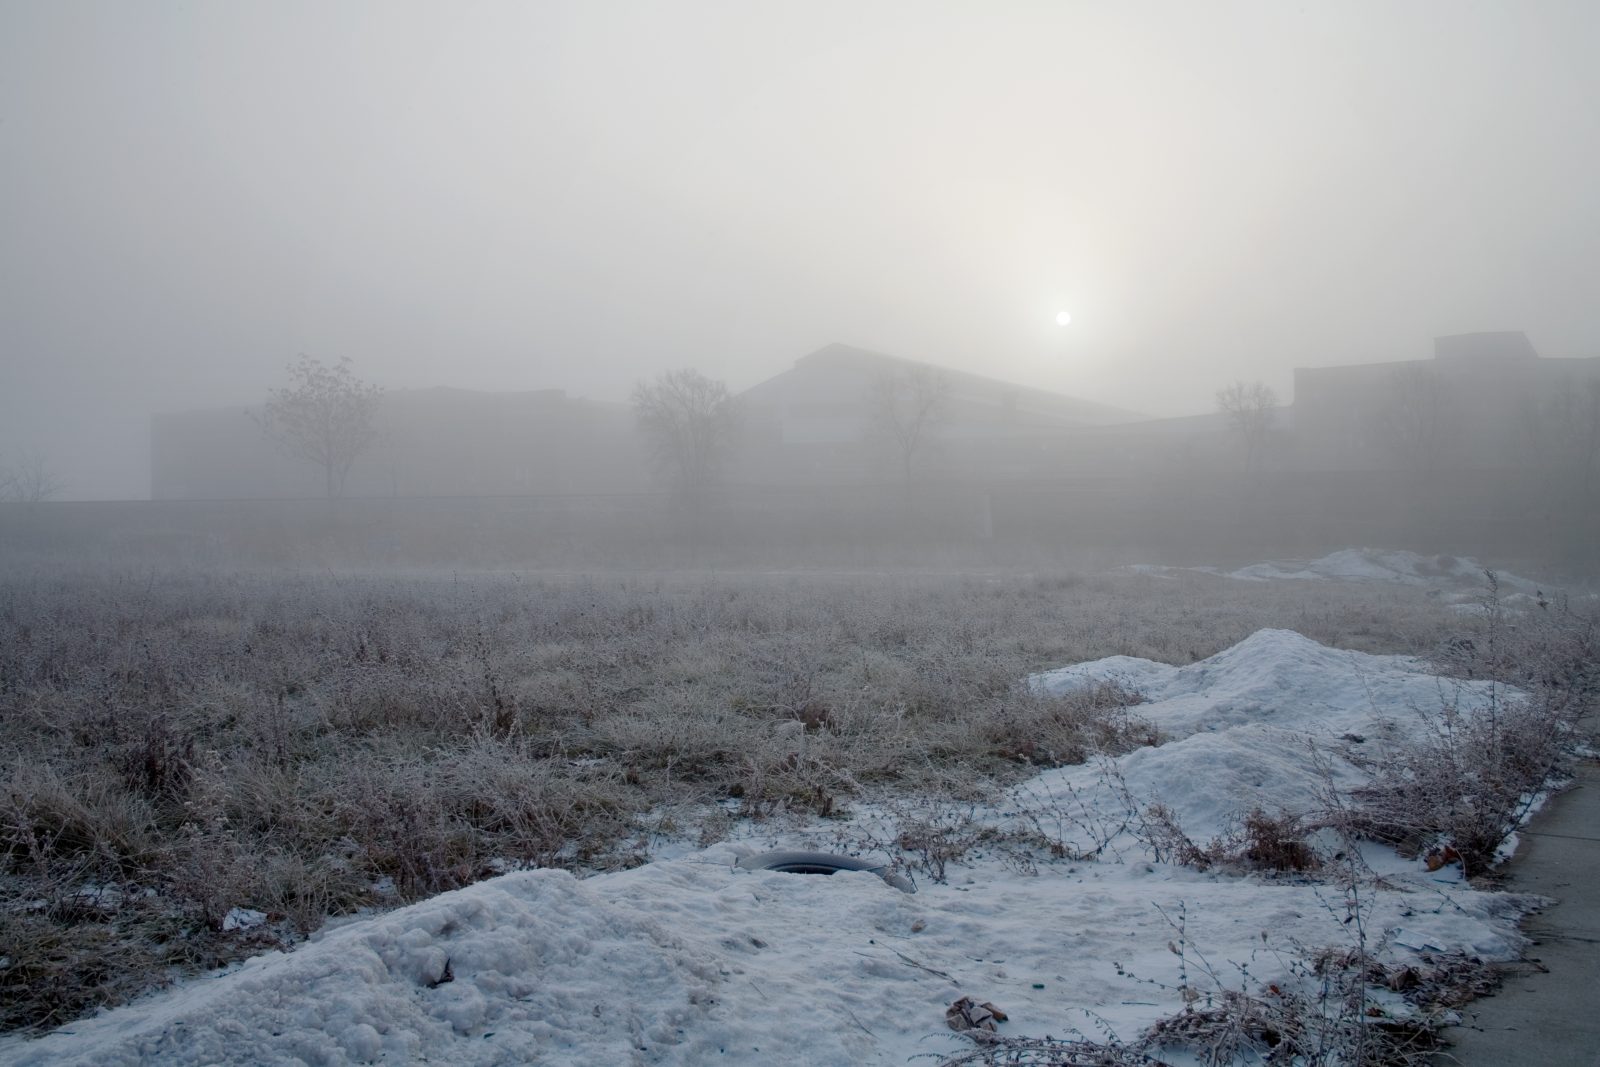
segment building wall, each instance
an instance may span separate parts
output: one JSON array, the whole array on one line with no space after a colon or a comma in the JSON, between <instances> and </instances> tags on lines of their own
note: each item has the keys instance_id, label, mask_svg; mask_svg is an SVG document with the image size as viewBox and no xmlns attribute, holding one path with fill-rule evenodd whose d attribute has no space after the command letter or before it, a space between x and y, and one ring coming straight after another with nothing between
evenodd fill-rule
<instances>
[{"instance_id":1,"label":"building wall","mask_svg":"<svg viewBox=\"0 0 1600 1067\"><path fill-rule=\"evenodd\" d=\"M794 367L746 391L738 397L744 425L742 450L730 473L733 480L753 484L864 484L902 480L899 447L875 415L870 398L874 385L885 375L924 365L842 345L831 345L799 359ZM927 435L913 454L913 479L1007 480L1056 476L1070 455L1079 429L1138 419L1136 415L1078 399L954 370L938 369L947 390L942 412L927 426Z\"/></svg>"},{"instance_id":2,"label":"building wall","mask_svg":"<svg viewBox=\"0 0 1600 1067\"><path fill-rule=\"evenodd\" d=\"M1296 370L1293 408L1281 409L1264 469L1300 471L1500 470L1565 466L1594 481L1592 434L1600 432L1600 383L1600 359L1540 359L1522 335L1467 335L1437 341L1434 359ZM346 495L361 497L481 496L635 492L660 487L629 407L569 398L559 391L500 394L438 389L389 393L382 403L379 438L351 469ZM949 371L947 408L914 458L914 480L1001 483L1064 477L1198 476L1239 470L1242 458L1224 419L1215 414L1152 421L1069 397ZM829 346L740 396L741 428L726 474L730 484L748 486L861 486L898 484L903 476L896 447L874 423L867 396L876 377L907 362L843 346ZM319 468L274 448L243 407L155 416L151 436L152 496L157 499L318 498L325 492ZM1398 446L1383 429L1400 405L1401 383L1419 374L1438 384L1438 418L1424 454Z\"/></svg>"},{"instance_id":3,"label":"building wall","mask_svg":"<svg viewBox=\"0 0 1600 1067\"><path fill-rule=\"evenodd\" d=\"M1303 368L1295 370L1295 467L1307 470L1445 469L1460 470L1498 470L1540 464L1539 423L1565 394L1582 393L1590 381L1600 381L1600 359L1547 359L1539 357L1521 333L1463 335L1436 339L1434 359L1339 367Z\"/></svg>"}]
</instances>

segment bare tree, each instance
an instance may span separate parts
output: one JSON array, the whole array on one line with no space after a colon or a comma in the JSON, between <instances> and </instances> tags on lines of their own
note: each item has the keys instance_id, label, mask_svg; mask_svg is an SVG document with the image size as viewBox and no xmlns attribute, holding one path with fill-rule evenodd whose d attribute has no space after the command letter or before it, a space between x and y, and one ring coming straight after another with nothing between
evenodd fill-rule
<instances>
[{"instance_id":1,"label":"bare tree","mask_svg":"<svg viewBox=\"0 0 1600 1067\"><path fill-rule=\"evenodd\" d=\"M382 395L382 388L357 379L346 356L330 366L303 354L288 367L290 386L273 390L263 412L257 419L264 432L292 455L318 465L324 471L326 491L329 498L342 495L349 470L356 459L369 447L377 435L375 417Z\"/></svg>"},{"instance_id":2,"label":"bare tree","mask_svg":"<svg viewBox=\"0 0 1600 1067\"><path fill-rule=\"evenodd\" d=\"M1274 426L1277 399L1274 390L1259 381L1248 384L1238 381L1216 392L1217 409L1225 418L1228 426L1239 438L1244 448L1246 470L1254 470L1263 455Z\"/></svg>"},{"instance_id":3,"label":"bare tree","mask_svg":"<svg viewBox=\"0 0 1600 1067\"><path fill-rule=\"evenodd\" d=\"M64 484L51 471L44 453L24 449L15 465L0 465L0 500L31 504L41 503L61 493Z\"/></svg>"},{"instance_id":4,"label":"bare tree","mask_svg":"<svg viewBox=\"0 0 1600 1067\"><path fill-rule=\"evenodd\" d=\"M659 471L670 480L675 489L688 496L695 496L715 483L732 444L737 426L736 406L724 383L709 378L695 370L685 368L664 373L651 382L638 384L632 393L632 403L639 426L646 435Z\"/></svg>"},{"instance_id":5,"label":"bare tree","mask_svg":"<svg viewBox=\"0 0 1600 1067\"><path fill-rule=\"evenodd\" d=\"M1377 441L1405 467L1419 471L1431 470L1436 464L1443 449L1448 428L1449 398L1447 386L1431 366L1415 364L1398 368L1389 377L1388 395L1384 404L1373 417L1371 429Z\"/></svg>"},{"instance_id":6,"label":"bare tree","mask_svg":"<svg viewBox=\"0 0 1600 1067\"><path fill-rule=\"evenodd\" d=\"M949 384L945 375L936 368L923 365L891 366L871 381L867 397L868 415L873 431L889 440L894 450L906 489L911 490L915 458L926 446L938 421L947 413Z\"/></svg>"}]
</instances>

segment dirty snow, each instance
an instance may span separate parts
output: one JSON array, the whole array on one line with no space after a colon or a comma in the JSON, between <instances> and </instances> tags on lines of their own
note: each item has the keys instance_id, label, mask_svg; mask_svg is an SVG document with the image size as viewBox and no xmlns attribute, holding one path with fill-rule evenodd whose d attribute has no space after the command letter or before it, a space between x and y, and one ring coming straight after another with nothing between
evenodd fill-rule
<instances>
[{"instance_id":1,"label":"dirty snow","mask_svg":"<svg viewBox=\"0 0 1600 1067\"><path fill-rule=\"evenodd\" d=\"M587 881L553 869L513 873L327 933L289 954L273 953L28 1042L0 1042L0 1062L16 1064L399 1063L695 1064L773 1060L813 1064L896 1064L971 1047L944 1026L943 1009L963 994L998 1005L1010 1015L1001 1032L1039 1035L1113 1031L1126 1039L1179 1006L1169 918L1183 914L1189 941L1231 975L1227 962L1249 965L1253 981L1273 981L1297 944L1344 943L1350 937L1338 889L1299 880L1207 874L1151 862L1131 840L1099 862L1048 862L1030 874L990 859L950 868L949 881L905 895L867 872L822 877L741 871L733 863L753 845L724 845ZM1372 745L1419 728L1422 712L1450 699L1468 707L1490 695L1483 686L1442 684L1413 659L1339 652L1287 631L1268 630L1204 662L1178 667L1119 657L1038 675L1032 682L1051 692L1114 677L1148 696L1138 709L1171 740L1121 758L1113 766L1136 795L1170 804L1194 836L1202 836L1252 805L1292 809L1315 803L1319 779L1310 751L1313 740L1346 778L1339 745ZM1391 854L1381 858L1395 888L1372 892L1367 928L1388 931L1389 954L1445 950L1509 959L1519 951L1519 899L1469 889L1447 871L1435 876ZM1061 796L1087 801L1111 822L1123 803L1100 766L1049 770L981 815L997 821L1062 811ZM819 830L776 843L810 848Z\"/></svg>"}]
</instances>

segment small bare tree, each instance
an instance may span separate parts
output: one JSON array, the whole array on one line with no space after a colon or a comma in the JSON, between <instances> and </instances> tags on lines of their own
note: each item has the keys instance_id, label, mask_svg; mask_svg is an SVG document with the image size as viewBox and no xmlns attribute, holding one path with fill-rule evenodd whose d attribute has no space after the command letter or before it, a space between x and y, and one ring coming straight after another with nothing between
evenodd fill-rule
<instances>
[{"instance_id":1,"label":"small bare tree","mask_svg":"<svg viewBox=\"0 0 1600 1067\"><path fill-rule=\"evenodd\" d=\"M652 382L637 384L631 397L638 424L648 439L658 470L669 479L675 490L687 496L696 496L714 484L733 442L737 424L736 406L724 382L716 381L691 368L664 372Z\"/></svg>"},{"instance_id":2,"label":"small bare tree","mask_svg":"<svg viewBox=\"0 0 1600 1067\"><path fill-rule=\"evenodd\" d=\"M1277 397L1270 387L1259 381L1248 384L1237 381L1216 393L1217 410L1225 417L1229 429L1238 436L1244 449L1246 470L1255 470L1263 455L1274 426Z\"/></svg>"},{"instance_id":3,"label":"small bare tree","mask_svg":"<svg viewBox=\"0 0 1600 1067\"><path fill-rule=\"evenodd\" d=\"M331 498L342 495L349 470L356 459L370 446L377 434L375 416L382 397L382 388L357 379L346 356L330 366L303 354L288 367L290 386L273 390L263 412L256 418L265 433L290 454L318 465L324 472L326 493Z\"/></svg>"},{"instance_id":4,"label":"small bare tree","mask_svg":"<svg viewBox=\"0 0 1600 1067\"><path fill-rule=\"evenodd\" d=\"M37 504L52 498L61 492L63 485L51 470L43 452L24 449L15 465L0 464L0 500L29 504Z\"/></svg>"},{"instance_id":5,"label":"small bare tree","mask_svg":"<svg viewBox=\"0 0 1600 1067\"><path fill-rule=\"evenodd\" d=\"M938 422L947 412L949 392L948 378L937 368L923 365L891 367L873 379L868 389L867 404L871 428L889 441L894 451L907 492L912 484L915 460L930 439Z\"/></svg>"},{"instance_id":6,"label":"small bare tree","mask_svg":"<svg viewBox=\"0 0 1600 1067\"><path fill-rule=\"evenodd\" d=\"M1418 471L1432 470L1443 451L1448 428L1449 398L1447 387L1430 365L1412 364L1396 369L1389 377L1388 398L1373 418L1371 429L1378 442L1406 468Z\"/></svg>"}]
</instances>

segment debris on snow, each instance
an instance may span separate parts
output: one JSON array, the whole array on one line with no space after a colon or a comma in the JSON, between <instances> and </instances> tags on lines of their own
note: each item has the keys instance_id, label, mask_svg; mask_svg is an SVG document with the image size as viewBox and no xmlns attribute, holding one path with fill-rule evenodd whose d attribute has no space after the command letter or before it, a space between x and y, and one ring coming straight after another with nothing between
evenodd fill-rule
<instances>
[{"instance_id":1,"label":"debris on snow","mask_svg":"<svg viewBox=\"0 0 1600 1067\"><path fill-rule=\"evenodd\" d=\"M959 1032L977 1029L992 1032L997 1030L997 1023L1007 1021L1008 1015L990 1002L977 1003L971 997L962 997L946 1008L945 1017L949 1028Z\"/></svg>"},{"instance_id":2,"label":"debris on snow","mask_svg":"<svg viewBox=\"0 0 1600 1067\"><path fill-rule=\"evenodd\" d=\"M257 910L235 907L227 912L222 921L221 928L225 932L251 929L263 925L267 920L267 915Z\"/></svg>"}]
</instances>

